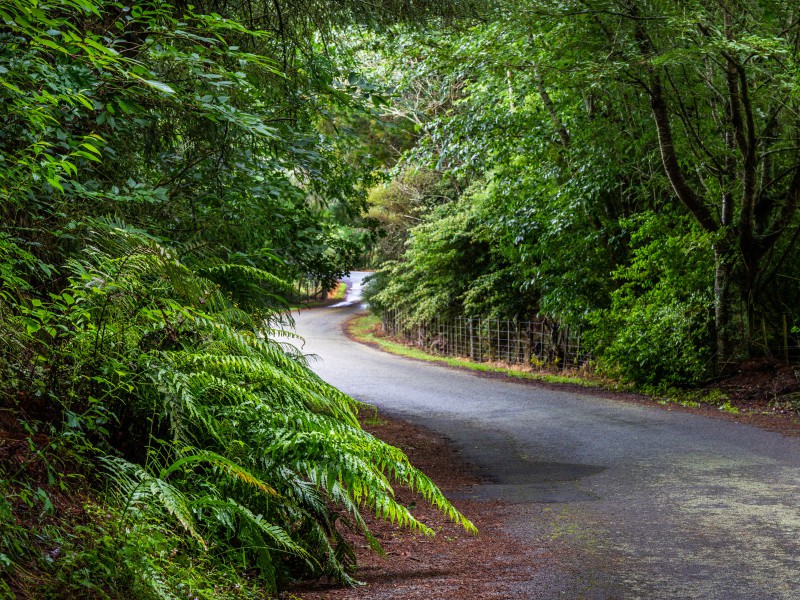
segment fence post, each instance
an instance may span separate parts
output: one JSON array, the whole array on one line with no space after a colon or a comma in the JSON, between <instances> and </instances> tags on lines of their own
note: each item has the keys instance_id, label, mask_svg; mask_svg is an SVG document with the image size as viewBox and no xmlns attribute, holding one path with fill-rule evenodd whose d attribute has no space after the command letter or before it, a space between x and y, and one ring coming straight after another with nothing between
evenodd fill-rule
<instances>
[{"instance_id":1,"label":"fence post","mask_svg":"<svg viewBox=\"0 0 800 600\"><path fill-rule=\"evenodd\" d=\"M526 335L525 339L525 343L523 347L523 358L525 365L529 366L531 363L532 339L532 328L530 322L526 322L525 331Z\"/></svg>"},{"instance_id":2,"label":"fence post","mask_svg":"<svg viewBox=\"0 0 800 600\"><path fill-rule=\"evenodd\" d=\"M475 360L474 355L473 327L473 322L471 318L469 318L467 323L468 327L469 341L469 356L470 360Z\"/></svg>"},{"instance_id":3,"label":"fence post","mask_svg":"<svg viewBox=\"0 0 800 600\"><path fill-rule=\"evenodd\" d=\"M508 357L507 362L517 362L516 355L514 355L514 361L511 360L511 322L506 318L506 353ZM514 324L514 350L518 349L516 341L517 337L517 326L518 325Z\"/></svg>"},{"instance_id":4,"label":"fence post","mask_svg":"<svg viewBox=\"0 0 800 600\"><path fill-rule=\"evenodd\" d=\"M497 361L502 360L501 347L501 336L500 323L501 321L498 317L497 322L497 350L496 357Z\"/></svg>"},{"instance_id":5,"label":"fence post","mask_svg":"<svg viewBox=\"0 0 800 600\"><path fill-rule=\"evenodd\" d=\"M784 360L787 364L789 363L788 342L788 326L786 314L785 313L782 315L783 333L783 348Z\"/></svg>"},{"instance_id":6,"label":"fence post","mask_svg":"<svg viewBox=\"0 0 800 600\"><path fill-rule=\"evenodd\" d=\"M447 354L452 357L452 341L453 339L452 322L448 319L446 327L448 332L447 337Z\"/></svg>"},{"instance_id":7,"label":"fence post","mask_svg":"<svg viewBox=\"0 0 800 600\"><path fill-rule=\"evenodd\" d=\"M545 360L545 337L544 328L545 326L543 318L540 322L540 335L539 339L540 353L539 357L541 361L547 365L547 363Z\"/></svg>"},{"instance_id":8,"label":"fence post","mask_svg":"<svg viewBox=\"0 0 800 600\"><path fill-rule=\"evenodd\" d=\"M478 328L478 354L479 352L478 361L483 363L483 338L482 333L483 327L483 323L481 318L477 318ZM487 335L489 332L487 329Z\"/></svg>"}]
</instances>

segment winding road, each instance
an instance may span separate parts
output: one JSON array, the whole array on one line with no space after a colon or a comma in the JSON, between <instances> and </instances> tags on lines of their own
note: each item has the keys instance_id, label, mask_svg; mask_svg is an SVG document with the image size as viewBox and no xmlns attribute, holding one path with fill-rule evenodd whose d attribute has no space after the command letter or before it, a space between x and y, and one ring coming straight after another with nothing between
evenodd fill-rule
<instances>
[{"instance_id":1,"label":"winding road","mask_svg":"<svg viewBox=\"0 0 800 600\"><path fill-rule=\"evenodd\" d=\"M355 398L376 405L381 411L447 435L466 461L476 466L486 482L469 490L469 498L506 500L518 506L506 529L525 541L560 538L580 556L581 572L532 574L528 590L520 588L518 598L539 597L533 590L549 590L547 597L582 598L627 598L800 599L800 441L734 422L644 406L573 391L556 391L535 385L495 379L394 356L346 339L341 324L360 307L360 283L364 273L353 273L348 288L356 292L336 307L303 311L296 317L297 329L306 341L301 350L318 357L310 364L322 377Z\"/></svg>"}]
</instances>

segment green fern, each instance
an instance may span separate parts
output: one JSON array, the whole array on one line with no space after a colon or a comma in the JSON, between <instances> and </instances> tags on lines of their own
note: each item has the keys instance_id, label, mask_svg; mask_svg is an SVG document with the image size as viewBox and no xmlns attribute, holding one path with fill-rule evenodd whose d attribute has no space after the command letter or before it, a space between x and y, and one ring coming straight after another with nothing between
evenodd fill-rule
<instances>
[{"instance_id":1,"label":"green fern","mask_svg":"<svg viewBox=\"0 0 800 600\"><path fill-rule=\"evenodd\" d=\"M126 500L125 504L128 510L138 510L147 509L149 505L155 501L156 505L164 509L177 520L186 532L206 549L209 547L199 532L187 498L182 492L162 479L153 476L144 469L121 458L105 456L100 460L108 469Z\"/></svg>"},{"instance_id":2,"label":"green fern","mask_svg":"<svg viewBox=\"0 0 800 600\"><path fill-rule=\"evenodd\" d=\"M126 456L115 454L111 440L104 444L108 454L101 460L113 480L127 519L140 529L152 519L173 522L181 533L195 542L194 549L233 570L235 561L256 568L270 590L288 578L325 576L351 584L355 554L342 535L342 527L360 532L374 549L381 550L361 514L366 510L392 522L429 535L434 533L394 498L393 484L406 484L470 532L475 527L455 510L433 483L411 465L404 454L359 428L357 414L365 406L324 382L307 367L306 360L297 350L274 340L288 321L278 313L266 309L250 312L236 305L244 290L269 294L283 288L273 275L242 265L225 265L216 256L204 262L196 245L185 262L180 247L167 247L150 235L120 223L96 221L89 228L90 244L83 260L71 262L72 283L65 293L75 300L61 314L65 338L60 351L93 356L91 362L70 377L76 386L64 397L100 399L97 405L129 429L127 443L117 446ZM157 583L157 561L139 573ZM86 408L74 403L64 407L75 414L85 414Z\"/></svg>"},{"instance_id":3,"label":"green fern","mask_svg":"<svg viewBox=\"0 0 800 600\"><path fill-rule=\"evenodd\" d=\"M184 453L188 451L194 451L194 453L179 459L166 468L161 470L160 475L160 479L166 479L171 474L188 465L199 463L205 463L217 467L228 476L235 478L247 485L251 486L266 494L270 495L277 496L278 492L268 484L261 480L246 469L237 464L233 461L213 452L207 451L198 451L191 448L182 450Z\"/></svg>"}]
</instances>

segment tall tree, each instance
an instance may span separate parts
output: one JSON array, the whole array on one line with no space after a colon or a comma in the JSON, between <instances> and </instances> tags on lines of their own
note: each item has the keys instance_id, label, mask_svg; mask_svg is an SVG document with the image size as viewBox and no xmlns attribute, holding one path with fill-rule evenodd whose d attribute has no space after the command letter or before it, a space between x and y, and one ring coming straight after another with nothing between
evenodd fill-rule
<instances>
[{"instance_id":1,"label":"tall tree","mask_svg":"<svg viewBox=\"0 0 800 600\"><path fill-rule=\"evenodd\" d=\"M662 167L676 199L682 203L703 229L714 236L715 268L715 323L719 363L748 352L758 303L787 258L800 232L796 218L800 193L800 158L797 84L800 23L796 4L782 1L652 2L575 0L557 4L534 3L521 10L551 26L554 33L584 40L579 48L559 49L558 54L570 66L594 64L597 68L589 83L597 84L610 75L621 80L648 103L660 153ZM625 114L622 99L612 99L616 114ZM552 61L546 68L563 68Z\"/></svg>"}]
</instances>

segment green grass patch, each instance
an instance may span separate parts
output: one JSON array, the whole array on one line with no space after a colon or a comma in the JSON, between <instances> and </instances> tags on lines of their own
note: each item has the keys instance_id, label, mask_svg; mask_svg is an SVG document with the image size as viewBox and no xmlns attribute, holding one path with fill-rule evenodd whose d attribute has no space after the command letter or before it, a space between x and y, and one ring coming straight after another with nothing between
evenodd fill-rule
<instances>
[{"instance_id":1,"label":"green grass patch","mask_svg":"<svg viewBox=\"0 0 800 600\"><path fill-rule=\"evenodd\" d=\"M648 391L649 394L660 397L657 401L660 405L678 405L689 408L698 408L702 406L709 406L717 408L721 411L727 412L733 415L738 415L740 409L731 404L729 397L722 391L718 389L702 389L682 390L674 388L670 388L666 390L658 392L652 391Z\"/></svg>"},{"instance_id":2,"label":"green grass patch","mask_svg":"<svg viewBox=\"0 0 800 600\"><path fill-rule=\"evenodd\" d=\"M339 282L338 286L334 290L330 297L333 300L344 300L347 290L347 284L343 282Z\"/></svg>"},{"instance_id":3,"label":"green grass patch","mask_svg":"<svg viewBox=\"0 0 800 600\"><path fill-rule=\"evenodd\" d=\"M379 317L370 313L366 313L352 318L347 325L347 331L353 339L366 343L371 343L390 353L409 358L463 368L479 372L501 373L514 378L561 384L573 384L591 388L603 387L604 383L573 374L557 374L548 372L532 371L489 363L481 363L458 357L449 357L432 354L383 336L381 332L381 322Z\"/></svg>"}]
</instances>

